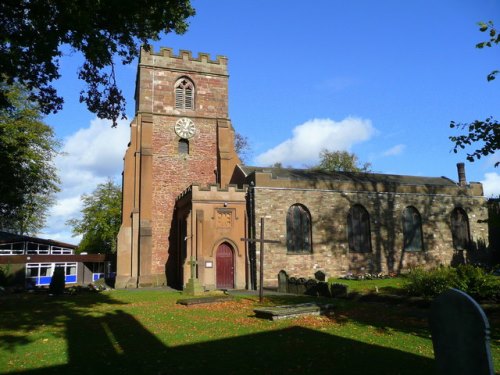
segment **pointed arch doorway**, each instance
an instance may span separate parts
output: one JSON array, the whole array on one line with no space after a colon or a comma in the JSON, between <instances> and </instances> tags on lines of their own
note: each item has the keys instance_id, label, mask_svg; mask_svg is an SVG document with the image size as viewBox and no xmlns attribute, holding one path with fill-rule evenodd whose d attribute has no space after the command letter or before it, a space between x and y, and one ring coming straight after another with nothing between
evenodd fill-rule
<instances>
[{"instance_id":1,"label":"pointed arch doorway","mask_svg":"<svg viewBox=\"0 0 500 375\"><path fill-rule=\"evenodd\" d=\"M234 252L232 246L226 242L219 244L216 254L216 287L219 289L234 289Z\"/></svg>"}]
</instances>

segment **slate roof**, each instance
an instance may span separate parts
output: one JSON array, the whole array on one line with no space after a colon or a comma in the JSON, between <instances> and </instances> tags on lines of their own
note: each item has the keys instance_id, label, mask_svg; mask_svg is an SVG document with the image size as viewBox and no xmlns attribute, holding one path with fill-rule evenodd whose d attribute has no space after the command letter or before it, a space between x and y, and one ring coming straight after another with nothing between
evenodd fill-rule
<instances>
[{"instance_id":1,"label":"slate roof","mask_svg":"<svg viewBox=\"0 0 500 375\"><path fill-rule=\"evenodd\" d=\"M75 245L57 241L49 239L45 239L34 237L24 235L20 235L12 233L0 231L0 243L21 242L30 242L50 245L55 246L63 247L71 249L75 249L77 246Z\"/></svg>"},{"instance_id":2,"label":"slate roof","mask_svg":"<svg viewBox=\"0 0 500 375\"><path fill-rule=\"evenodd\" d=\"M457 186L457 183L446 177L434 177L412 176L374 173L348 172L327 172L318 170L285 168L264 167L244 166L239 166L246 178L255 173L271 173L273 179L277 179L303 181L346 181L372 183L378 183L404 185L416 185L435 186L452 187Z\"/></svg>"}]
</instances>

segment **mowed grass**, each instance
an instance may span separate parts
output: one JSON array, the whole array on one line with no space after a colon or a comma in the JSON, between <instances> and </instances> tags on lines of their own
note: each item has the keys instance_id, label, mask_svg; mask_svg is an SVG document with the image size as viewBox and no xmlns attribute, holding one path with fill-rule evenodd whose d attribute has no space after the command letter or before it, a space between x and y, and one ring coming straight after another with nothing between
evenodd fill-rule
<instances>
[{"instance_id":1,"label":"mowed grass","mask_svg":"<svg viewBox=\"0 0 500 375\"><path fill-rule=\"evenodd\" d=\"M404 277L393 277L393 278L365 280L358 280L336 279L329 279L329 283L336 283L343 284L348 286L348 291L351 292L368 293L377 291L381 293L394 293L401 294L405 281Z\"/></svg>"},{"instance_id":2,"label":"mowed grass","mask_svg":"<svg viewBox=\"0 0 500 375\"><path fill-rule=\"evenodd\" d=\"M177 299L185 297L179 293L162 290L136 291L120 290L100 293L85 293L57 298L41 295L18 294L0 297L0 373L35 374L213 374L308 374L420 374L434 372L432 345L427 326L427 309L396 305L339 300L324 300L335 304L335 313L328 317L307 317L273 322L255 318L252 310L260 304L254 296L242 296L226 302L188 307L176 304ZM500 368L500 345L498 331L498 315L489 317L493 328L492 347L496 370ZM293 296L266 296L264 303L272 305L306 302L312 298Z\"/></svg>"}]
</instances>

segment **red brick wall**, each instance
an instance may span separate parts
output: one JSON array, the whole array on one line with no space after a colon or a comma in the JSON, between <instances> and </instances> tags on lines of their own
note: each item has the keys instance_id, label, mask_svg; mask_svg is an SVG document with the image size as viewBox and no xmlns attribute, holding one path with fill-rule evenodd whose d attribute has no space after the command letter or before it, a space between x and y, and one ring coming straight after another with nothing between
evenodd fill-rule
<instances>
[{"instance_id":1,"label":"red brick wall","mask_svg":"<svg viewBox=\"0 0 500 375\"><path fill-rule=\"evenodd\" d=\"M153 113L152 145L152 188L151 197L152 201L151 224L152 229L151 274L163 274L169 251L169 237L176 197L192 183L209 184L216 183L217 155L217 119L228 119L227 67L225 58L220 58L216 61L210 61L204 54L195 60L187 53L181 53L181 57L172 56L168 49L163 55L142 55L141 60L137 96L138 101L137 108L140 113ZM189 77L195 85L195 110L175 110L174 84L180 77ZM189 139L189 155L177 153L179 139L174 130L176 120L186 116L195 122L196 132L193 138Z\"/></svg>"}]
</instances>

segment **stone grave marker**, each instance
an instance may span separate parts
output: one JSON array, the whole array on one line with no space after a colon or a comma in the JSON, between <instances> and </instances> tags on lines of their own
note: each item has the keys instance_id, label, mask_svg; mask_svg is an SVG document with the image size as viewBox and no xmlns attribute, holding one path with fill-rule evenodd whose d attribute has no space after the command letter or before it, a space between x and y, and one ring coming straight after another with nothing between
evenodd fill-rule
<instances>
[{"instance_id":1,"label":"stone grave marker","mask_svg":"<svg viewBox=\"0 0 500 375\"><path fill-rule=\"evenodd\" d=\"M314 273L315 280L316 279L318 281L325 282L326 280L326 275L323 271L319 270Z\"/></svg>"},{"instance_id":2,"label":"stone grave marker","mask_svg":"<svg viewBox=\"0 0 500 375\"><path fill-rule=\"evenodd\" d=\"M305 294L313 296L317 296L318 294L318 281L315 279L310 279L305 282L306 289Z\"/></svg>"},{"instance_id":3,"label":"stone grave marker","mask_svg":"<svg viewBox=\"0 0 500 375\"><path fill-rule=\"evenodd\" d=\"M261 318L265 319L276 320L299 317L309 315L331 315L333 308L333 304L309 303L301 303L303 304L288 305L264 307L254 309L257 318Z\"/></svg>"},{"instance_id":4,"label":"stone grave marker","mask_svg":"<svg viewBox=\"0 0 500 375\"><path fill-rule=\"evenodd\" d=\"M436 298L431 305L430 318L430 326L438 374L465 375L494 375L489 338L490 329L488 321L481 307L467 294L457 289L450 289Z\"/></svg>"},{"instance_id":5,"label":"stone grave marker","mask_svg":"<svg viewBox=\"0 0 500 375\"><path fill-rule=\"evenodd\" d=\"M278 292L284 293L288 293L288 275L285 270L281 270L278 274Z\"/></svg>"},{"instance_id":6,"label":"stone grave marker","mask_svg":"<svg viewBox=\"0 0 500 375\"><path fill-rule=\"evenodd\" d=\"M301 294L306 294L306 281L308 281L304 278L298 278L296 282L296 286L297 290L296 294L303 295Z\"/></svg>"}]
</instances>

